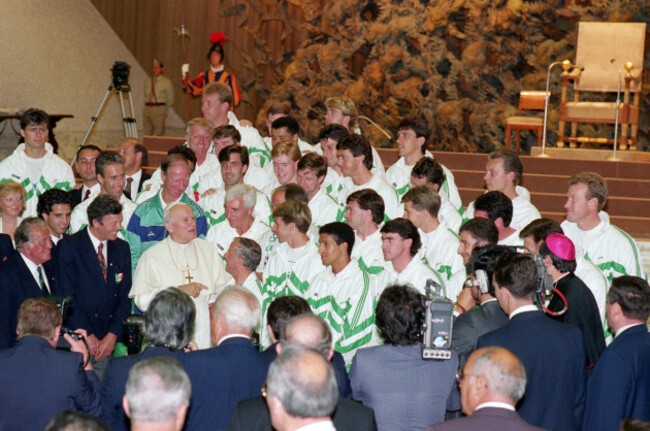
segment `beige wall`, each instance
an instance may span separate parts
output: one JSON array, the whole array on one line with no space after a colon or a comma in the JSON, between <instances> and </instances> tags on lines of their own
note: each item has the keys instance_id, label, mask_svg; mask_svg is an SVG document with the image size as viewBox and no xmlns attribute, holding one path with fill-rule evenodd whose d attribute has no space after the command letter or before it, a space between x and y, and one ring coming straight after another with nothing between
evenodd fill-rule
<instances>
[{"instance_id":1,"label":"beige wall","mask_svg":"<svg viewBox=\"0 0 650 431\"><path fill-rule=\"evenodd\" d=\"M110 69L116 60L125 61L132 66L129 81L132 86L132 96L138 130L141 135L141 113L143 102L143 88L146 72L89 0L24 0L24 1L0 1L0 43L3 59L0 64L0 107L19 109L38 107L51 113L72 114L75 118L62 120L56 128L61 155L69 161L80 143L112 80ZM116 146L124 135L118 96L113 94L107 102L88 142L104 147ZM17 138L8 125L0 138L0 156L4 158L15 146ZM168 126L173 134L182 133L183 121L172 111L168 117Z\"/></svg>"}]
</instances>

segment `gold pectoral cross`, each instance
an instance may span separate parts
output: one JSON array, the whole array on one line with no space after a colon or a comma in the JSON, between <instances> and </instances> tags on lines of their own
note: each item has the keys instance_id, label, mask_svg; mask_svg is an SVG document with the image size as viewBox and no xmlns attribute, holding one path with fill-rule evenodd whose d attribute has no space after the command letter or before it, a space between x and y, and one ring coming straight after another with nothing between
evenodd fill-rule
<instances>
[{"instance_id":1,"label":"gold pectoral cross","mask_svg":"<svg viewBox=\"0 0 650 431\"><path fill-rule=\"evenodd\" d=\"M194 277L191 276L190 272L189 265L187 265L187 275L188 276L184 277L188 282L188 284L191 283Z\"/></svg>"}]
</instances>

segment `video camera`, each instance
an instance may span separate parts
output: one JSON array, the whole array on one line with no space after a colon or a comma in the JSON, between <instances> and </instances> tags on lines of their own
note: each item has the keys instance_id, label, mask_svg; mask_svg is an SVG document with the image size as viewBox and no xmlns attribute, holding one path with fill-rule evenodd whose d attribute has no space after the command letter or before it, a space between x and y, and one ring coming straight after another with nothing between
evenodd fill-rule
<instances>
[{"instance_id":1,"label":"video camera","mask_svg":"<svg viewBox=\"0 0 650 431\"><path fill-rule=\"evenodd\" d=\"M447 360L451 359L451 342L453 330L453 303L447 298L442 295L442 290L440 284L431 279L428 279L425 286L425 303L426 313L423 325L422 359L430 359Z\"/></svg>"},{"instance_id":2,"label":"video camera","mask_svg":"<svg viewBox=\"0 0 650 431\"><path fill-rule=\"evenodd\" d=\"M121 61L116 61L111 69L113 77L113 86L119 88L124 85L128 85L128 78L130 71L131 66L125 62Z\"/></svg>"}]
</instances>

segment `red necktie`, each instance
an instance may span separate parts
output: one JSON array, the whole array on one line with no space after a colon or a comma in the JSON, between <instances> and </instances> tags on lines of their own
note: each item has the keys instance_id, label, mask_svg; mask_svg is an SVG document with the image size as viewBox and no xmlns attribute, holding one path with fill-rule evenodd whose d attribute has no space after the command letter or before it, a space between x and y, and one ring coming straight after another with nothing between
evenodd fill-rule
<instances>
[{"instance_id":1,"label":"red necktie","mask_svg":"<svg viewBox=\"0 0 650 431\"><path fill-rule=\"evenodd\" d=\"M131 196L131 187L133 182L133 178L132 177L128 177L126 180L125 191L127 192L128 196Z\"/></svg>"},{"instance_id":2,"label":"red necktie","mask_svg":"<svg viewBox=\"0 0 650 431\"><path fill-rule=\"evenodd\" d=\"M87 189L82 200L83 201L85 201L89 197L91 192L90 189Z\"/></svg>"},{"instance_id":3,"label":"red necktie","mask_svg":"<svg viewBox=\"0 0 650 431\"><path fill-rule=\"evenodd\" d=\"M103 252L103 243L100 242L97 253L98 258L102 272L104 280L106 281L107 276L107 272L106 261Z\"/></svg>"}]
</instances>

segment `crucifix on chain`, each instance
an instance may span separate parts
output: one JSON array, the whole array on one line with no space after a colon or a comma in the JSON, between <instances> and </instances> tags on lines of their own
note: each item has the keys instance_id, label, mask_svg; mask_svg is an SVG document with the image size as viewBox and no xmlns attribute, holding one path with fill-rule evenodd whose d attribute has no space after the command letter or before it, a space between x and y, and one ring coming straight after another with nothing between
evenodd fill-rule
<instances>
[{"instance_id":1,"label":"crucifix on chain","mask_svg":"<svg viewBox=\"0 0 650 431\"><path fill-rule=\"evenodd\" d=\"M187 275L188 276L184 277L188 282L188 284L191 283L194 277L192 277L190 273L189 264L187 266Z\"/></svg>"}]
</instances>

